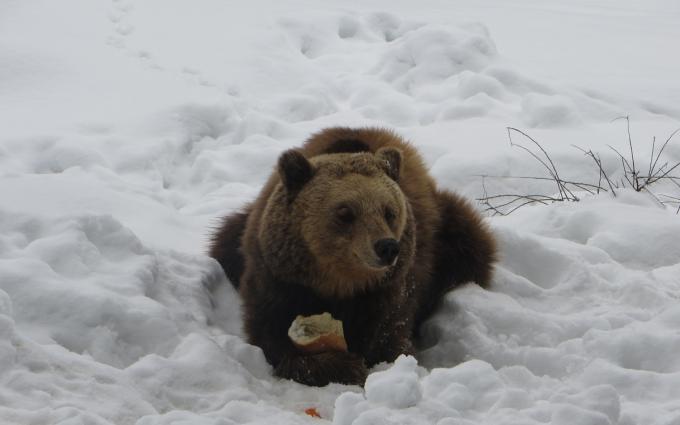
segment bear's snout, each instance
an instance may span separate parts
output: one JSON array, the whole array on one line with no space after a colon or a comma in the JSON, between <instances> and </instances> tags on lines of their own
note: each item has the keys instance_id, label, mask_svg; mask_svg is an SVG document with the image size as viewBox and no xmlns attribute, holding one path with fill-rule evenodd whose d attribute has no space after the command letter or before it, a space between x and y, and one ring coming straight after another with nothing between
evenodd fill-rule
<instances>
[{"instance_id":1,"label":"bear's snout","mask_svg":"<svg viewBox=\"0 0 680 425\"><path fill-rule=\"evenodd\" d=\"M391 238L387 238L378 240L374 245L374 250L383 265L393 265L393 264L399 253L400 247L398 241Z\"/></svg>"}]
</instances>

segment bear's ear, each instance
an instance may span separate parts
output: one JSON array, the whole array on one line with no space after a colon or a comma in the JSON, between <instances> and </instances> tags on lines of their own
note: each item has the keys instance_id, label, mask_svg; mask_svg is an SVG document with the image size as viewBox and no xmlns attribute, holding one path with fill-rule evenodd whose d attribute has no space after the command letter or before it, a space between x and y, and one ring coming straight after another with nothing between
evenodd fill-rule
<instances>
[{"instance_id":1,"label":"bear's ear","mask_svg":"<svg viewBox=\"0 0 680 425\"><path fill-rule=\"evenodd\" d=\"M304 157L302 153L292 148L280 155L278 162L278 172L283 184L290 196L294 196L313 176L313 168L309 161Z\"/></svg>"},{"instance_id":2,"label":"bear's ear","mask_svg":"<svg viewBox=\"0 0 680 425\"><path fill-rule=\"evenodd\" d=\"M383 168L386 174L395 181L398 181L400 176L401 170L402 155L400 150L395 148L387 147L379 149L376 153L376 157L383 162Z\"/></svg>"}]
</instances>

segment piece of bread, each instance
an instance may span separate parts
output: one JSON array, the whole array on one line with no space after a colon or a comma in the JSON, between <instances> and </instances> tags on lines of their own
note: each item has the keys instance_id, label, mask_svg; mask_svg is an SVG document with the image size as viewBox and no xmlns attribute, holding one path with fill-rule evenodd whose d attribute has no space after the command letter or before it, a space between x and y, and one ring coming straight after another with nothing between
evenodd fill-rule
<instances>
[{"instance_id":1,"label":"piece of bread","mask_svg":"<svg viewBox=\"0 0 680 425\"><path fill-rule=\"evenodd\" d=\"M298 315L292 323L288 331L288 336L296 347L302 352L312 354L333 351L347 351L347 346L343 330L342 322L333 318L328 312L317 315L307 316Z\"/></svg>"}]
</instances>

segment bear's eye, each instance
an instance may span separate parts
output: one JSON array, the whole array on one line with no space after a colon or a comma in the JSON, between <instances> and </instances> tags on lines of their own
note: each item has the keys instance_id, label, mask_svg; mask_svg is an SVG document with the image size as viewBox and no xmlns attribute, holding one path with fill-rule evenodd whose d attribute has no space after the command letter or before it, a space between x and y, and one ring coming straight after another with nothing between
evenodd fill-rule
<instances>
[{"instance_id":1,"label":"bear's eye","mask_svg":"<svg viewBox=\"0 0 680 425\"><path fill-rule=\"evenodd\" d=\"M337 208L336 212L336 216L340 222L348 224L353 222L355 219L355 215L353 211L350 207L346 206L341 206Z\"/></svg>"},{"instance_id":2,"label":"bear's eye","mask_svg":"<svg viewBox=\"0 0 680 425\"><path fill-rule=\"evenodd\" d=\"M395 213L394 212L391 208L386 208L384 213L384 217L385 219L388 223L392 223L396 217Z\"/></svg>"}]
</instances>

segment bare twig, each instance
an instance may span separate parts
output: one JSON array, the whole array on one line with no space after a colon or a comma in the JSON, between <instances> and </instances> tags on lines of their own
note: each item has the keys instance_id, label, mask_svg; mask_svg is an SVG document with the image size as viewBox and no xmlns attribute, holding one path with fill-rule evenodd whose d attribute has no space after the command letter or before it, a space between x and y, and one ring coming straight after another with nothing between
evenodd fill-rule
<instances>
[{"instance_id":1,"label":"bare twig","mask_svg":"<svg viewBox=\"0 0 680 425\"><path fill-rule=\"evenodd\" d=\"M661 155L672 138L679 132L680 132L680 128L679 128L672 132L664 143L658 153L654 161L654 163L650 170L649 174L651 175L653 170L656 168L656 165ZM652 151L652 157L654 152L655 151Z\"/></svg>"},{"instance_id":2,"label":"bare twig","mask_svg":"<svg viewBox=\"0 0 680 425\"><path fill-rule=\"evenodd\" d=\"M597 155L591 150L586 151L586 150L575 145L571 145L591 158L595 163L598 169L599 173L599 180L597 185L598 189L605 190L601 186L602 178L604 177L614 197L616 197L616 192L612 183L608 175L604 170L599 154Z\"/></svg>"},{"instance_id":3,"label":"bare twig","mask_svg":"<svg viewBox=\"0 0 680 425\"><path fill-rule=\"evenodd\" d=\"M476 177L486 178L509 179L516 179L539 180L543 180L550 181L555 180L551 177L531 176L504 176L484 174L485 175L472 175ZM607 191L607 190L595 184L592 184L567 180L562 180L563 184L570 185L580 188L584 187L589 189L582 189L592 193L592 190L596 190L598 189L602 190Z\"/></svg>"},{"instance_id":4,"label":"bare twig","mask_svg":"<svg viewBox=\"0 0 680 425\"><path fill-rule=\"evenodd\" d=\"M524 132L514 127L507 127L508 135L511 146L516 146L526 151L542 164L546 168L557 184L558 190L563 198L567 197L567 191L572 196L571 192L566 190L562 183L554 163L551 158L542 146L530 136ZM517 132L529 140L538 147L543 154L550 165L549 165L536 154L532 151L524 146L519 144L513 143L512 138L512 131Z\"/></svg>"},{"instance_id":5,"label":"bare twig","mask_svg":"<svg viewBox=\"0 0 680 425\"><path fill-rule=\"evenodd\" d=\"M660 148L658 152L655 152L656 146L656 137L653 138L652 145L652 151L650 155L647 176L642 176L640 172L636 167L635 156L632 139L630 131L630 120L628 116L616 118L614 121L621 119L625 119L627 124L626 128L630 153L630 162L617 150L611 146L609 146L621 159L625 179L633 189L639 192L643 190L648 186L667 176L674 170L680 166L680 162L670 166L667 161L662 166L657 166L662 155L667 146L673 138L680 130L679 128L672 132Z\"/></svg>"},{"instance_id":6,"label":"bare twig","mask_svg":"<svg viewBox=\"0 0 680 425\"><path fill-rule=\"evenodd\" d=\"M604 169L600 155L590 150L572 145L593 161L598 171L598 180L596 184L562 179L553 160L540 143L526 133L514 127L507 127L508 136L511 146L519 148L533 157L547 172L549 176L502 176L482 175L483 196L477 199L485 208L485 212L491 212L495 215L506 215L526 205L571 201L580 201L574 192L581 191L594 195L603 192L611 192L613 196L617 196L617 189L628 186L638 192L645 191L662 205L671 204L678 204L677 214L680 214L680 196L666 195L657 195L649 189L650 185L662 180L670 182L680 190L680 176L671 174L680 168L680 162L670 164L667 160L661 164L661 157L666 148L676 134L680 133L680 127L672 132L657 151L656 136L652 140L652 149L648 163L648 169L645 176L638 168L630 128L630 117L622 116L612 121L626 119L626 129L630 157L628 158L611 145L607 145L619 158L623 175L620 179L620 183L614 181ZM526 179L544 181L553 181L559 190L557 195L534 194L501 194L489 196L486 187L486 178L519 179ZM536 146L538 150L533 150L513 140L513 133L519 134ZM603 181L606 181L607 188L603 187Z\"/></svg>"},{"instance_id":7,"label":"bare twig","mask_svg":"<svg viewBox=\"0 0 680 425\"><path fill-rule=\"evenodd\" d=\"M546 205L550 203L565 201L561 198L560 198L543 195L531 195L509 194L502 194L504 195L486 196L476 199L486 206L485 212L492 211L496 215L506 215L511 213L517 209L523 206L535 203ZM506 212L502 212L501 209L507 207L513 207ZM499 200L499 203L494 205L491 201ZM520 205L512 205L518 203Z\"/></svg>"},{"instance_id":8,"label":"bare twig","mask_svg":"<svg viewBox=\"0 0 680 425\"><path fill-rule=\"evenodd\" d=\"M652 142L652 151L650 155L649 162L648 175L652 175L653 173L653 167L652 160L654 159L654 155L655 147L656 136L654 136ZM656 164L656 162L653 163Z\"/></svg>"},{"instance_id":9,"label":"bare twig","mask_svg":"<svg viewBox=\"0 0 680 425\"><path fill-rule=\"evenodd\" d=\"M635 177L635 172L628 161L620 152L610 145L606 145L620 157L622 163L622 167L624 172L624 177L625 179L633 189L639 192L642 188L638 188ZM632 181L629 175L634 176Z\"/></svg>"},{"instance_id":10,"label":"bare twig","mask_svg":"<svg viewBox=\"0 0 680 425\"><path fill-rule=\"evenodd\" d=\"M485 182L485 176L482 176L483 197L478 199L477 200L487 207L484 211L486 212L491 211L493 211L493 215L504 215L501 211L492 205L487 195L487 192Z\"/></svg>"},{"instance_id":11,"label":"bare twig","mask_svg":"<svg viewBox=\"0 0 680 425\"><path fill-rule=\"evenodd\" d=\"M623 117L618 117L611 121L613 122L618 120L625 119L627 124L627 128L628 144L629 144L631 164L629 164L630 171L633 177L633 181L637 180L638 171L635 166L635 157L633 149L632 139L630 131L630 116L621 116ZM636 187L635 188L636 191L640 191L637 187Z\"/></svg>"}]
</instances>

